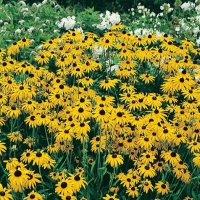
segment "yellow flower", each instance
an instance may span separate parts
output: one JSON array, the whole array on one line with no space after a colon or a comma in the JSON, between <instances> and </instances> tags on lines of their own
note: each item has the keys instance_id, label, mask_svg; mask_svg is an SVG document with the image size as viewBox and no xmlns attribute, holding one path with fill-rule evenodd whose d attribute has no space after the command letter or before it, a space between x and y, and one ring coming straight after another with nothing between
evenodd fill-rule
<instances>
[{"instance_id":1,"label":"yellow flower","mask_svg":"<svg viewBox=\"0 0 200 200\"><path fill-rule=\"evenodd\" d=\"M127 188L126 193L129 195L127 196L131 196L133 198L138 197L139 194L138 187L134 186Z\"/></svg>"},{"instance_id":2,"label":"yellow flower","mask_svg":"<svg viewBox=\"0 0 200 200\"><path fill-rule=\"evenodd\" d=\"M69 195L67 194L72 195L73 193L73 185L68 179L64 179L60 181L56 184L55 191L58 195Z\"/></svg>"},{"instance_id":3,"label":"yellow flower","mask_svg":"<svg viewBox=\"0 0 200 200\"><path fill-rule=\"evenodd\" d=\"M18 131L14 132L13 132L9 134L8 135L7 137L9 138L11 142L16 142L24 140L23 139L23 138L22 134Z\"/></svg>"},{"instance_id":4,"label":"yellow flower","mask_svg":"<svg viewBox=\"0 0 200 200\"><path fill-rule=\"evenodd\" d=\"M169 183L167 182L165 183L161 181L158 181L155 186L155 188L159 194L160 192L162 195L167 194L168 194L170 190Z\"/></svg>"},{"instance_id":5,"label":"yellow flower","mask_svg":"<svg viewBox=\"0 0 200 200\"><path fill-rule=\"evenodd\" d=\"M117 194L112 195L106 194L106 196L102 198L105 200L120 200L117 198L116 197Z\"/></svg>"},{"instance_id":6,"label":"yellow flower","mask_svg":"<svg viewBox=\"0 0 200 200\"><path fill-rule=\"evenodd\" d=\"M0 184L0 200L13 200L13 198L11 194L10 195L11 191L12 190L5 188L3 188L2 184Z\"/></svg>"},{"instance_id":7,"label":"yellow flower","mask_svg":"<svg viewBox=\"0 0 200 200\"><path fill-rule=\"evenodd\" d=\"M38 193L34 191L30 192L23 200L43 200L43 197Z\"/></svg>"},{"instance_id":8,"label":"yellow flower","mask_svg":"<svg viewBox=\"0 0 200 200\"><path fill-rule=\"evenodd\" d=\"M6 152L7 148L5 145L5 143L0 141L0 155L1 157L3 153Z\"/></svg>"},{"instance_id":9,"label":"yellow flower","mask_svg":"<svg viewBox=\"0 0 200 200\"><path fill-rule=\"evenodd\" d=\"M105 89L106 91L114 87L115 87L115 85L120 81L117 79L106 78L105 80L100 81L100 83L99 87Z\"/></svg>"},{"instance_id":10,"label":"yellow flower","mask_svg":"<svg viewBox=\"0 0 200 200\"><path fill-rule=\"evenodd\" d=\"M74 191L72 192L76 192L75 193L80 191L82 187L85 188L86 188L87 183L85 179L85 178L82 177L81 174L75 174L77 175L69 174L70 175L68 179L73 186L72 190Z\"/></svg>"},{"instance_id":11,"label":"yellow flower","mask_svg":"<svg viewBox=\"0 0 200 200\"><path fill-rule=\"evenodd\" d=\"M114 154L109 154L106 159L106 163L111 165L111 167L116 167L122 164L123 164L123 159L122 155L116 154L118 153L112 153Z\"/></svg>"},{"instance_id":12,"label":"yellow flower","mask_svg":"<svg viewBox=\"0 0 200 200\"><path fill-rule=\"evenodd\" d=\"M149 84L149 83L154 81L155 77L149 74L144 74L140 75L141 80L145 82L145 84Z\"/></svg>"},{"instance_id":13,"label":"yellow flower","mask_svg":"<svg viewBox=\"0 0 200 200\"><path fill-rule=\"evenodd\" d=\"M26 180L29 178L27 174L28 172L29 171L24 168L25 169L16 168L18 169L11 169L9 174L9 178L8 178L10 182L11 188L16 192L21 192L25 189L26 185Z\"/></svg>"},{"instance_id":14,"label":"yellow flower","mask_svg":"<svg viewBox=\"0 0 200 200\"><path fill-rule=\"evenodd\" d=\"M34 188L35 188L35 187L37 183L41 183L42 182L38 179L41 179L41 175L37 173L34 173L34 171L29 171L25 174L28 175L28 179L26 180L25 187L29 189Z\"/></svg>"}]
</instances>

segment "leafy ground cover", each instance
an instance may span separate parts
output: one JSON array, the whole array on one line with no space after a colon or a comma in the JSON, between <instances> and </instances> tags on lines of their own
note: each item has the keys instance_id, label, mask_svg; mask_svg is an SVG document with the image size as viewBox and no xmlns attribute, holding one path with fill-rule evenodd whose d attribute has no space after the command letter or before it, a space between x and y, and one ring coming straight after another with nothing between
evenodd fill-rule
<instances>
[{"instance_id":1,"label":"leafy ground cover","mask_svg":"<svg viewBox=\"0 0 200 200\"><path fill-rule=\"evenodd\" d=\"M180 8L191 21L187 22L168 4L164 4L161 8L162 12L156 15L139 4L137 9L130 8L129 13L123 14L109 12L101 13L89 8L79 13L78 16L70 15L64 17L66 9L53 2L45 2L28 7L23 1L16 3L3 5L1 33L2 33L0 53L0 126L1 130L0 139L0 184L0 200L19 199L29 200L34 199L102 199L106 200L131 199L157 199L196 200L200 198L199 191L200 143L199 139L200 129L199 119L200 107L199 100L200 94L199 49L199 31L197 25L199 2L182 4ZM16 16L15 9L23 10L26 14L22 16ZM177 20L175 25L170 26L169 18ZM138 16L138 20L131 21L134 14ZM58 15L53 13L57 11Z\"/></svg>"}]
</instances>

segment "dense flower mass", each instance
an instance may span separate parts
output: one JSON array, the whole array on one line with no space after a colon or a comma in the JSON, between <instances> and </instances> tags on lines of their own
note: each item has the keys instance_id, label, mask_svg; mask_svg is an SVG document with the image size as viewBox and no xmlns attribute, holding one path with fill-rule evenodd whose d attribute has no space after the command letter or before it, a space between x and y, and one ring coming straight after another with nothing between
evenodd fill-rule
<instances>
[{"instance_id":1,"label":"dense flower mass","mask_svg":"<svg viewBox=\"0 0 200 200\"><path fill-rule=\"evenodd\" d=\"M25 55L33 45L28 37L23 37L6 48L0 49L0 155L1 159L0 164L1 179L0 190L0 200L23 199L97 199L113 200L133 198L142 199L168 199L173 198L186 200L199 198L200 139L200 107L198 99L200 98L199 47L195 42L186 38L177 38L165 33L155 33L139 29L133 34L122 22L118 13L107 12L105 18L101 15L103 22L98 28L107 30L101 35L75 28L75 17L63 18L55 24L60 28L67 29L65 33L44 41L31 55L29 59L24 59ZM186 11L194 6L187 3L180 8ZM161 10L169 11L170 5L164 4ZM39 7L47 3L44 1ZM26 6L22 1L21 5Z\"/></svg>"}]
</instances>

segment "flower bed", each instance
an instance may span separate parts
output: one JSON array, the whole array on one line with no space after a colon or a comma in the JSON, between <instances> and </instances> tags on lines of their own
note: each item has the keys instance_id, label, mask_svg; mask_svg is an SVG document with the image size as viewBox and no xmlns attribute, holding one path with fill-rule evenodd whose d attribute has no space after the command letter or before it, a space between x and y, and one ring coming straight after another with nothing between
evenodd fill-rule
<instances>
[{"instance_id":1,"label":"flower bed","mask_svg":"<svg viewBox=\"0 0 200 200\"><path fill-rule=\"evenodd\" d=\"M147 30L134 35L126 24L120 23L121 19L119 14L107 12L105 16L101 14L102 22L98 24L93 22L86 27L93 27L98 32L75 28L75 18L68 17L53 24L68 30L52 38L48 35L45 41L32 43L30 35L25 36L0 49L0 126L1 130L0 141L0 171L2 175L0 179L0 199L103 199L107 200L130 199L199 199L199 188L200 146L199 135L200 131L199 120L200 106L198 101L200 92L199 54L200 50L194 37L189 39L182 35L173 35ZM68 27L66 21L71 21Z\"/></svg>"}]
</instances>

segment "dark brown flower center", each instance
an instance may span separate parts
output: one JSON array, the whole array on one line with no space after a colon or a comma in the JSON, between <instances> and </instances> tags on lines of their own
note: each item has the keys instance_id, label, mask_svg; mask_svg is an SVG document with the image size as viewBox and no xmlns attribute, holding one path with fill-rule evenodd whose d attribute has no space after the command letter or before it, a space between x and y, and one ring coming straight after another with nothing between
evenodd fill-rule
<instances>
[{"instance_id":1,"label":"dark brown flower center","mask_svg":"<svg viewBox=\"0 0 200 200\"><path fill-rule=\"evenodd\" d=\"M61 188L63 188L63 189L67 187L67 183L66 182L62 182L61 184Z\"/></svg>"},{"instance_id":2,"label":"dark brown flower center","mask_svg":"<svg viewBox=\"0 0 200 200\"><path fill-rule=\"evenodd\" d=\"M164 184L163 184L160 186L164 189L166 189L166 185Z\"/></svg>"},{"instance_id":3,"label":"dark brown flower center","mask_svg":"<svg viewBox=\"0 0 200 200\"><path fill-rule=\"evenodd\" d=\"M19 170L16 170L14 173L15 177L20 177L22 174L23 173Z\"/></svg>"}]
</instances>

